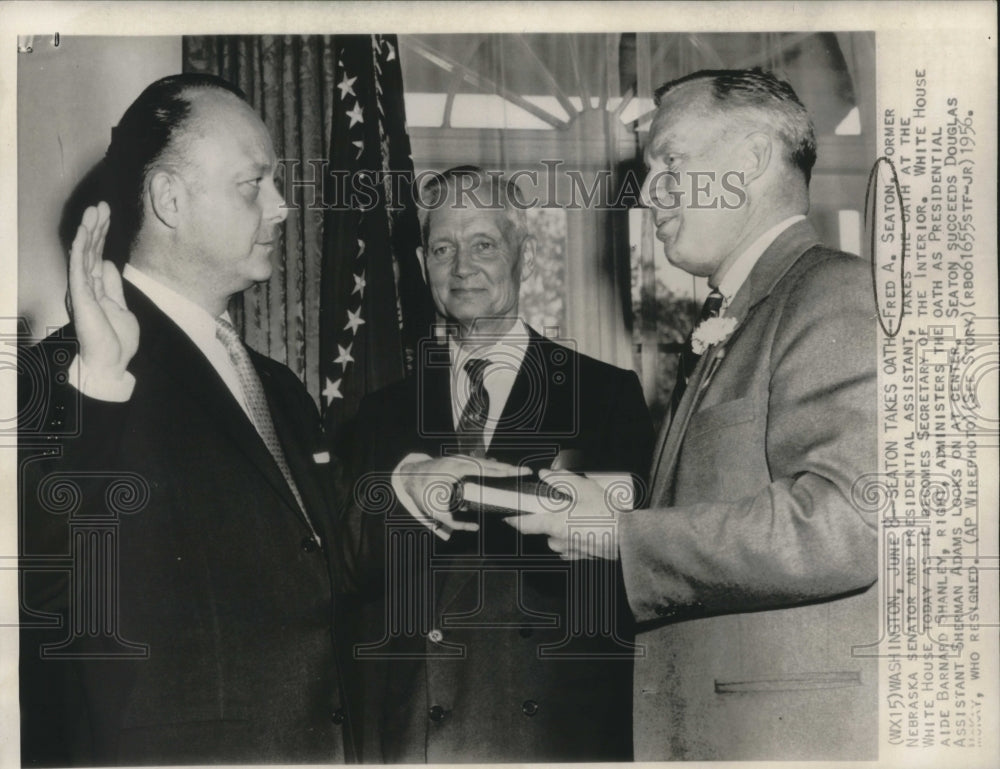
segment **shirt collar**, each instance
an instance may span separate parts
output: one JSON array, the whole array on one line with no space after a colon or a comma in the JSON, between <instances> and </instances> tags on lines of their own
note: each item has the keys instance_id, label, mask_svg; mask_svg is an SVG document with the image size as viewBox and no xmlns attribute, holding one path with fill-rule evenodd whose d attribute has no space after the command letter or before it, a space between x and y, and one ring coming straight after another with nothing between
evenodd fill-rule
<instances>
[{"instance_id":1,"label":"shirt collar","mask_svg":"<svg viewBox=\"0 0 1000 769\"><path fill-rule=\"evenodd\" d=\"M470 349L463 348L453 336L449 336L449 349L453 372L462 371L466 362L471 359L480 358L489 358L494 363L502 359L509 368L518 369L523 360L526 348L530 338L526 324L518 317L512 326L503 336L488 344Z\"/></svg>"},{"instance_id":2,"label":"shirt collar","mask_svg":"<svg viewBox=\"0 0 1000 769\"><path fill-rule=\"evenodd\" d=\"M205 349L208 345L216 343L216 319L201 306L180 294L128 262L123 269L123 277L144 294L191 338L200 349ZM226 311L219 317L231 323L230 315Z\"/></svg>"},{"instance_id":3,"label":"shirt collar","mask_svg":"<svg viewBox=\"0 0 1000 769\"><path fill-rule=\"evenodd\" d=\"M717 289L724 297L723 310L727 307L744 283L755 265L766 250L782 232L794 224L807 218L801 214L786 218L764 232L748 246L730 266L723 276Z\"/></svg>"}]
</instances>

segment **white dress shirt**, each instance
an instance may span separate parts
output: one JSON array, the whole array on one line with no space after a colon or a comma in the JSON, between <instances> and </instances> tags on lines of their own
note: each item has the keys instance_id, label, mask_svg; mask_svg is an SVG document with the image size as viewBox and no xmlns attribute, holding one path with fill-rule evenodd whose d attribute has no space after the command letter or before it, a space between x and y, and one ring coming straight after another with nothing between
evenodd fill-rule
<instances>
[{"instance_id":1,"label":"white dress shirt","mask_svg":"<svg viewBox=\"0 0 1000 769\"><path fill-rule=\"evenodd\" d=\"M720 280L718 288L723 297L723 304L719 316L725 316L728 306L746 280L755 265L766 250L782 232L799 221L804 220L805 216L800 214L789 217L763 232L730 266Z\"/></svg>"},{"instance_id":2,"label":"white dress shirt","mask_svg":"<svg viewBox=\"0 0 1000 769\"><path fill-rule=\"evenodd\" d=\"M238 375L225 348L216 336L216 319L203 308L130 264L126 264L121 276L145 295L184 332L205 356L219 375L248 417L252 419ZM122 382L109 382L93 376L78 355L72 364L77 370L78 378L71 377L70 381L75 383L80 391L87 396L101 400L123 402L129 399L134 388L134 377L127 373L127 379ZM223 312L222 318L231 322L228 312Z\"/></svg>"},{"instance_id":3,"label":"white dress shirt","mask_svg":"<svg viewBox=\"0 0 1000 769\"><path fill-rule=\"evenodd\" d=\"M491 344L472 349L464 348L452 338L449 343L451 366L451 395L453 426L457 429L461 415L465 408L471 395L470 381L464 366L472 359L487 359L489 363L484 372L483 385L489 396L489 409L483 437L485 448L489 447L523 360L529 339L527 326L518 318L511 329L501 338Z\"/></svg>"},{"instance_id":4,"label":"white dress shirt","mask_svg":"<svg viewBox=\"0 0 1000 769\"><path fill-rule=\"evenodd\" d=\"M527 327L522 320L517 319L511 329L493 343L474 348L461 345L452 337L449 342L451 369L449 377L452 409L453 426L457 429L461 415L471 395L469 378L465 370L465 364L472 359L485 358L490 361L484 373L483 384L489 396L489 409L483 437L485 448L489 447L523 361L530 338ZM433 530L441 539L448 539L452 531L422 513L416 503L405 490L402 483L401 470L407 465L415 462L430 460L431 456L421 453L413 453L406 456L393 471L391 483L398 499L406 510L415 518Z\"/></svg>"}]
</instances>

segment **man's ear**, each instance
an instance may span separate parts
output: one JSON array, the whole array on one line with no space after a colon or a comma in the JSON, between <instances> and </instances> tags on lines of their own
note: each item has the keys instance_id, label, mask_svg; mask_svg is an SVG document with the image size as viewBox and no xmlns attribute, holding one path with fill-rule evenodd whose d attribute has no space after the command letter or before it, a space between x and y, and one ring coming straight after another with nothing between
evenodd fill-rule
<instances>
[{"instance_id":1,"label":"man's ear","mask_svg":"<svg viewBox=\"0 0 1000 769\"><path fill-rule=\"evenodd\" d=\"M535 239L531 236L527 236L521 246L519 270L519 281L522 281L531 275L535 267L536 245Z\"/></svg>"},{"instance_id":2,"label":"man's ear","mask_svg":"<svg viewBox=\"0 0 1000 769\"><path fill-rule=\"evenodd\" d=\"M173 174L166 170L158 170L150 177L147 188L150 204L155 217L170 229L175 229L179 221L179 216L181 187L180 180Z\"/></svg>"},{"instance_id":3,"label":"man's ear","mask_svg":"<svg viewBox=\"0 0 1000 769\"><path fill-rule=\"evenodd\" d=\"M743 183L747 184L763 175L770 165L773 143L772 138L766 133L758 131L750 134L743 142L740 151L740 163L743 176Z\"/></svg>"}]
</instances>

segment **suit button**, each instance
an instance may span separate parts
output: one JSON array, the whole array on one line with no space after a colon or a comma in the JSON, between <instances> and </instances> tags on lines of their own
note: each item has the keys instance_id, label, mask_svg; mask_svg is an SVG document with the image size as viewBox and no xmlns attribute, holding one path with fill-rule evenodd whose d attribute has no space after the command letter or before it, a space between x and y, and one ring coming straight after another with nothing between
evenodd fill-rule
<instances>
[{"instance_id":1,"label":"suit button","mask_svg":"<svg viewBox=\"0 0 1000 769\"><path fill-rule=\"evenodd\" d=\"M311 537L307 537L302 540L301 544L301 548L304 552L309 553L315 552L318 548L318 545L315 540Z\"/></svg>"},{"instance_id":2,"label":"suit button","mask_svg":"<svg viewBox=\"0 0 1000 769\"><path fill-rule=\"evenodd\" d=\"M442 631L436 628L431 630L428 634L428 640L433 643L438 644L442 642L444 637Z\"/></svg>"},{"instance_id":3,"label":"suit button","mask_svg":"<svg viewBox=\"0 0 1000 769\"><path fill-rule=\"evenodd\" d=\"M438 705L434 705L429 710L428 714L429 718L432 722L439 723L445 719L446 712L442 706Z\"/></svg>"},{"instance_id":4,"label":"suit button","mask_svg":"<svg viewBox=\"0 0 1000 769\"><path fill-rule=\"evenodd\" d=\"M342 709L338 708L331 714L331 719L334 724L339 725L343 724L346 720L346 715Z\"/></svg>"},{"instance_id":5,"label":"suit button","mask_svg":"<svg viewBox=\"0 0 1000 769\"><path fill-rule=\"evenodd\" d=\"M534 632L532 628L528 627L523 627L518 630L520 637L521 637L526 639L532 637Z\"/></svg>"},{"instance_id":6,"label":"suit button","mask_svg":"<svg viewBox=\"0 0 1000 769\"><path fill-rule=\"evenodd\" d=\"M537 712L539 708L539 704L535 701L530 699L525 701L522 705L522 711L525 715L529 717L534 716Z\"/></svg>"}]
</instances>

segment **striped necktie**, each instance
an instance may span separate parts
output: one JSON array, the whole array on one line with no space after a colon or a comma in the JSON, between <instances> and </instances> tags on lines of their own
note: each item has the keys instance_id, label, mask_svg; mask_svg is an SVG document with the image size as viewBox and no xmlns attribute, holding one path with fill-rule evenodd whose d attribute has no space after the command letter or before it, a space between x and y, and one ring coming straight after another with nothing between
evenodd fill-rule
<instances>
[{"instance_id":1,"label":"striped necktie","mask_svg":"<svg viewBox=\"0 0 1000 769\"><path fill-rule=\"evenodd\" d=\"M229 322L222 318L216 318L216 337L224 346L238 376L254 426L274 459L307 522L313 537L319 543L319 538L306 511L305 505L292 475L276 432L260 379L246 349L242 343L236 330Z\"/></svg>"},{"instance_id":2,"label":"striped necktie","mask_svg":"<svg viewBox=\"0 0 1000 769\"><path fill-rule=\"evenodd\" d=\"M459 444L463 453L480 458L485 457L485 437L484 432L488 419L490 399L484 384L485 373L491 361L484 358L473 358L464 363L464 369L469 379L469 396L459 420L457 429Z\"/></svg>"}]
</instances>

